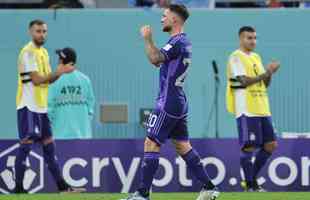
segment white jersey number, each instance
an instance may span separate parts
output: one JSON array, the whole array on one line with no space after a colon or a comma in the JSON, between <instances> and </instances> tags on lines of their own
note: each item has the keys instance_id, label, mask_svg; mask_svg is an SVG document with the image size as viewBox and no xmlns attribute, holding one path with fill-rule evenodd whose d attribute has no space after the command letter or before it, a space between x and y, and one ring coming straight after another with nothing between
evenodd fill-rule
<instances>
[{"instance_id":1,"label":"white jersey number","mask_svg":"<svg viewBox=\"0 0 310 200\"><path fill-rule=\"evenodd\" d=\"M184 82L187 75L188 74L189 66L191 63L191 59L187 58L184 58L183 63L187 68L186 69L184 73L183 73L176 79L175 86L182 87L184 86Z\"/></svg>"}]
</instances>

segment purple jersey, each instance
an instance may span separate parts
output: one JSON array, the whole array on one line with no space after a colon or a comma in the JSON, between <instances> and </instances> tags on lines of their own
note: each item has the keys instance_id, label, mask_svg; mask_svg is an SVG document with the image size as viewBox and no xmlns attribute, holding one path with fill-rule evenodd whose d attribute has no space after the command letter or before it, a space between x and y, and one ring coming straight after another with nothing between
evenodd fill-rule
<instances>
[{"instance_id":1,"label":"purple jersey","mask_svg":"<svg viewBox=\"0 0 310 200\"><path fill-rule=\"evenodd\" d=\"M160 89L157 101L157 108L158 108L175 117L181 117L187 114L188 109L188 105L185 93L183 89L184 82L187 74L189 65L191 61L192 51L192 47L191 43L187 37L185 33L181 33L170 38L166 45L160 50L165 56L165 62L161 64L160 69L160 76L159 85Z\"/></svg>"}]
</instances>

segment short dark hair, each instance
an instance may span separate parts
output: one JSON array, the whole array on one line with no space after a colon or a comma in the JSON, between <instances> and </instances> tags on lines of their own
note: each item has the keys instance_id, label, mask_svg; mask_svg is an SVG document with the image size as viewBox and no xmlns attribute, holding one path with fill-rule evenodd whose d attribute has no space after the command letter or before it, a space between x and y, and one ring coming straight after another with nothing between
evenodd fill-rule
<instances>
[{"instance_id":1,"label":"short dark hair","mask_svg":"<svg viewBox=\"0 0 310 200\"><path fill-rule=\"evenodd\" d=\"M240 28L239 31L239 36L244 32L252 32L250 33L256 32L254 27L248 26L244 26Z\"/></svg>"},{"instance_id":2,"label":"short dark hair","mask_svg":"<svg viewBox=\"0 0 310 200\"><path fill-rule=\"evenodd\" d=\"M29 23L29 28L30 28L35 25L41 25L46 24L43 20L37 19L33 20Z\"/></svg>"},{"instance_id":3,"label":"short dark hair","mask_svg":"<svg viewBox=\"0 0 310 200\"><path fill-rule=\"evenodd\" d=\"M190 15L187 8L182 4L170 4L168 8L171 11L175 13L182 18L183 21L185 22L189 16Z\"/></svg>"}]
</instances>

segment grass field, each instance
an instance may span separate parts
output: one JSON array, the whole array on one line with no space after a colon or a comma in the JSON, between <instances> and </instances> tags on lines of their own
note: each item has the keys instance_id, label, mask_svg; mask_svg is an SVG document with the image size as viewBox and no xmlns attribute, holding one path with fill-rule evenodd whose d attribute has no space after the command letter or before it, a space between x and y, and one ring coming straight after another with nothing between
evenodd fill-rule
<instances>
[{"instance_id":1,"label":"grass field","mask_svg":"<svg viewBox=\"0 0 310 200\"><path fill-rule=\"evenodd\" d=\"M127 196L123 194L101 194L95 193L97 194L45 194L23 195L0 195L0 200L118 200ZM310 200L310 192L306 192L274 193L225 193L221 194L219 200ZM195 200L197 196L197 193L153 193L152 196L152 200Z\"/></svg>"}]
</instances>

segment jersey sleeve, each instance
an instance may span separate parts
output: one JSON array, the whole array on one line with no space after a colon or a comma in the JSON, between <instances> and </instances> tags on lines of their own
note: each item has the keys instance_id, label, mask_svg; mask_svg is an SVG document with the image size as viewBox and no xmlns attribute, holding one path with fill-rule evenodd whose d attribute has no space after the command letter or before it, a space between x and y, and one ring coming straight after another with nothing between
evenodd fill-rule
<instances>
[{"instance_id":1,"label":"jersey sleeve","mask_svg":"<svg viewBox=\"0 0 310 200\"><path fill-rule=\"evenodd\" d=\"M27 51L23 53L21 57L21 62L24 67L21 72L24 73L38 71L38 66L35 55L34 53L30 51Z\"/></svg>"},{"instance_id":2,"label":"jersey sleeve","mask_svg":"<svg viewBox=\"0 0 310 200\"><path fill-rule=\"evenodd\" d=\"M245 76L246 74L244 67L239 57L235 56L231 56L229 60L229 64L231 72L232 77Z\"/></svg>"},{"instance_id":3,"label":"jersey sleeve","mask_svg":"<svg viewBox=\"0 0 310 200\"><path fill-rule=\"evenodd\" d=\"M178 41L176 42L170 42L165 45L165 46L160 49L160 52L164 54L166 60L172 60L176 58L181 52L182 47L182 43Z\"/></svg>"}]
</instances>

